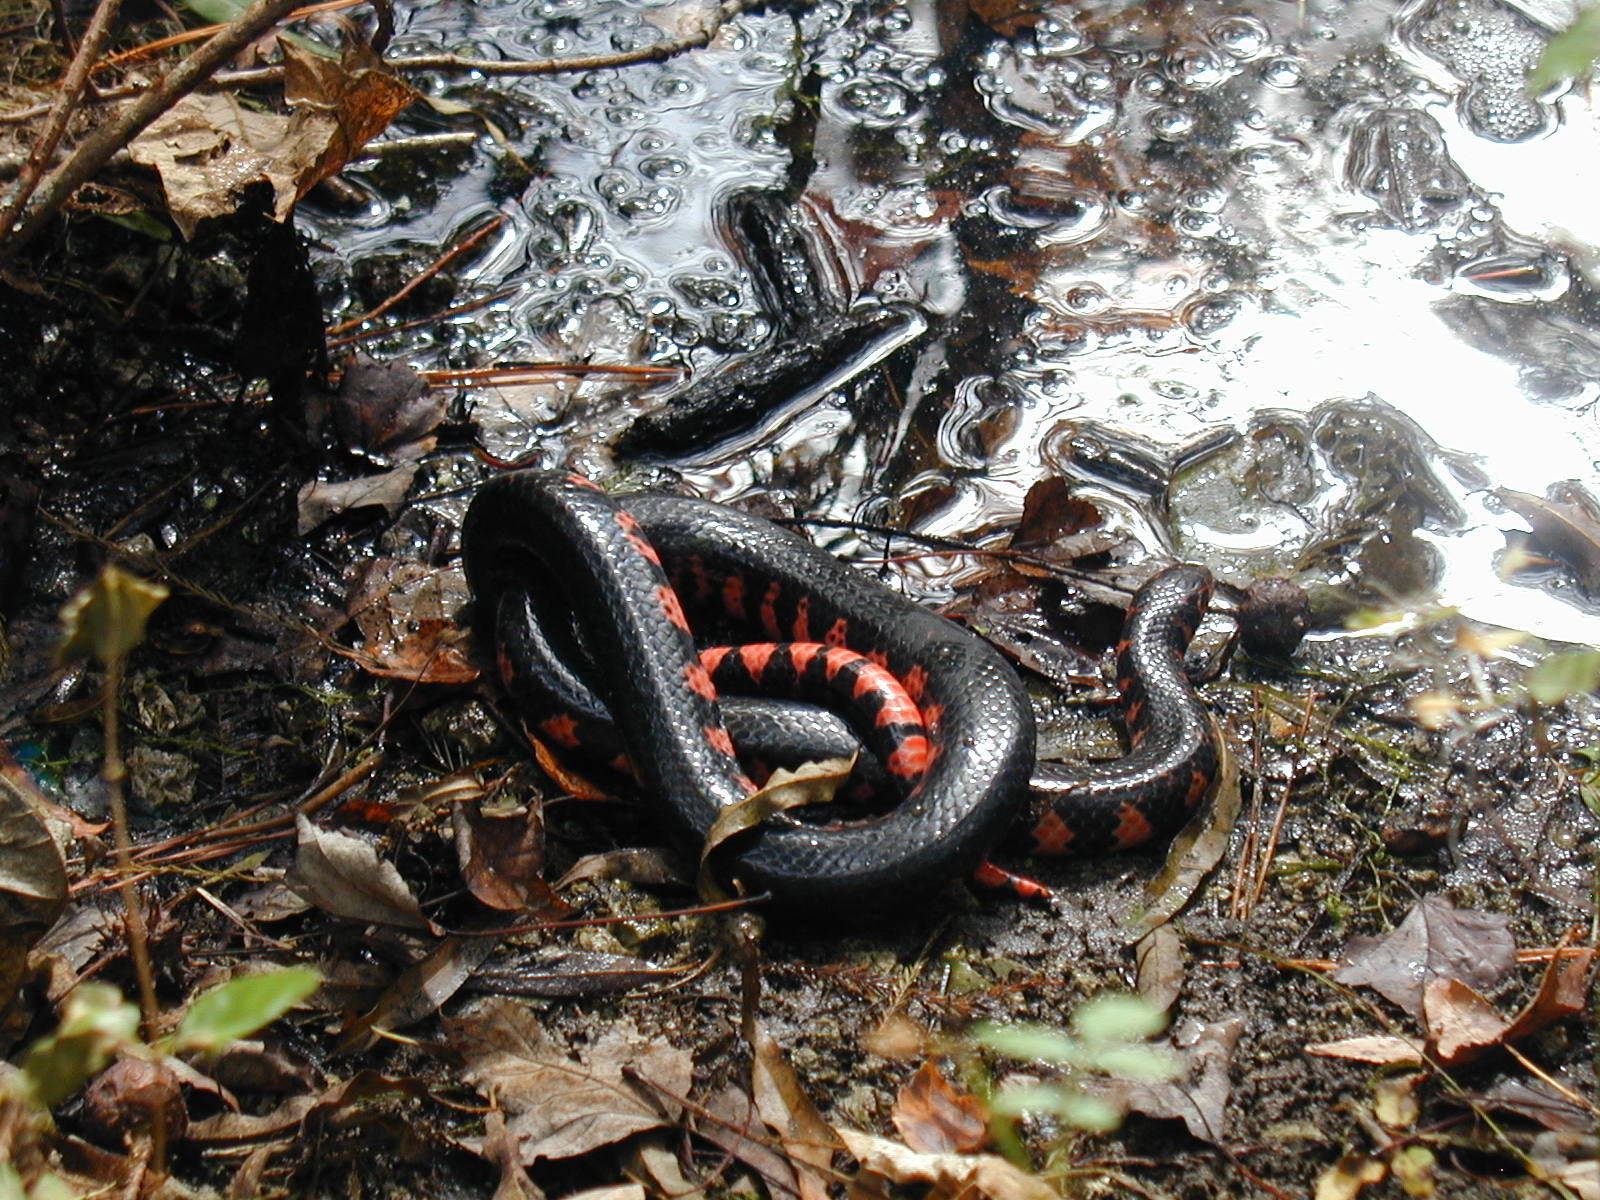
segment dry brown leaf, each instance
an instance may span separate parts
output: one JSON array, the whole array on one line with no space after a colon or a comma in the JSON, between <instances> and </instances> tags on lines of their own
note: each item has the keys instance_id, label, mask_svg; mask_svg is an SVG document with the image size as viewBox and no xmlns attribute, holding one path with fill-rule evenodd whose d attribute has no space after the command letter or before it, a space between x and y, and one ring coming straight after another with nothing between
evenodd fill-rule
<instances>
[{"instance_id":1,"label":"dry brown leaf","mask_svg":"<svg viewBox=\"0 0 1600 1200\"><path fill-rule=\"evenodd\" d=\"M485 813L478 803L454 805L451 812L460 872L469 890L483 905L503 911L543 910L555 903L551 888L542 876L544 861L544 824L541 810L535 807L506 815Z\"/></svg>"},{"instance_id":2,"label":"dry brown leaf","mask_svg":"<svg viewBox=\"0 0 1600 1200\"><path fill-rule=\"evenodd\" d=\"M1370 986L1415 1017L1421 1020L1423 992L1430 979L1455 979L1481 990L1491 988L1506 978L1515 965L1515 948L1505 916L1455 908L1447 896L1435 893L1420 900L1396 929L1383 938L1352 938L1331 978L1344 984Z\"/></svg>"},{"instance_id":3,"label":"dry brown leaf","mask_svg":"<svg viewBox=\"0 0 1600 1200\"><path fill-rule=\"evenodd\" d=\"M851 1154L861 1163L862 1169L895 1184L927 1184L933 1197L967 1200L1060 1200L1055 1191L1040 1178L1026 1173L996 1155L923 1154L876 1135L842 1127L837 1132Z\"/></svg>"},{"instance_id":4,"label":"dry brown leaf","mask_svg":"<svg viewBox=\"0 0 1600 1200\"><path fill-rule=\"evenodd\" d=\"M380 861L374 848L362 839L335 831L320 829L302 815L297 815L297 857L285 880L295 891L326 912L351 920L413 928L431 927L422 914L417 900L392 864Z\"/></svg>"},{"instance_id":5,"label":"dry brown leaf","mask_svg":"<svg viewBox=\"0 0 1600 1200\"><path fill-rule=\"evenodd\" d=\"M1562 941L1547 966L1536 994L1510 1024L1504 1035L1504 1040L1510 1042L1529 1036L1554 1022L1583 1011L1586 1003L1588 975L1596 956L1596 947L1591 946L1568 950L1569 943L1582 931L1575 928Z\"/></svg>"},{"instance_id":6,"label":"dry brown leaf","mask_svg":"<svg viewBox=\"0 0 1600 1200\"><path fill-rule=\"evenodd\" d=\"M397 514L404 502L418 468L416 463L407 463L380 474L344 481L313 481L300 488L297 498L298 513L297 532L303 536L336 515L364 507L383 507L391 517Z\"/></svg>"},{"instance_id":7,"label":"dry brown leaf","mask_svg":"<svg viewBox=\"0 0 1600 1200\"><path fill-rule=\"evenodd\" d=\"M1397 1065L1420 1066L1425 1062L1420 1044L1396 1036L1386 1035L1369 1035L1307 1045L1304 1052L1314 1055L1382 1065Z\"/></svg>"},{"instance_id":8,"label":"dry brown leaf","mask_svg":"<svg viewBox=\"0 0 1600 1200\"><path fill-rule=\"evenodd\" d=\"M47 826L44 814L33 802L38 791L20 768L13 770L7 754L5 770L0 770L0 936L0 1009L8 1007L27 966L30 947L55 924L66 905L67 873L61 850Z\"/></svg>"},{"instance_id":9,"label":"dry brown leaf","mask_svg":"<svg viewBox=\"0 0 1600 1200\"><path fill-rule=\"evenodd\" d=\"M380 1096L411 1096L419 1100L428 1098L428 1086L417 1080L393 1078L368 1069L315 1095L299 1095L288 1100L271 1112L259 1115L227 1112L190 1124L188 1141L241 1143L273 1138L288 1141L298 1137L305 1122L312 1114L325 1110L338 1111L364 1104Z\"/></svg>"},{"instance_id":10,"label":"dry brown leaf","mask_svg":"<svg viewBox=\"0 0 1600 1200\"><path fill-rule=\"evenodd\" d=\"M1135 1111L1151 1117L1182 1120L1195 1139L1222 1144L1227 1101L1230 1093L1229 1065L1245 1024L1243 1017L1234 1017L1199 1025L1192 1023L1173 1040L1183 1056L1184 1072L1178 1079L1153 1081L1112 1078L1090 1080L1090 1091L1122 1109Z\"/></svg>"},{"instance_id":11,"label":"dry brown leaf","mask_svg":"<svg viewBox=\"0 0 1600 1200\"><path fill-rule=\"evenodd\" d=\"M698 1120L695 1127L697 1133L744 1163L768 1181L778 1195L793 1195L799 1191L794 1165L770 1145L771 1139L751 1097L731 1083L714 1095L706 1106L709 1117Z\"/></svg>"},{"instance_id":12,"label":"dry brown leaf","mask_svg":"<svg viewBox=\"0 0 1600 1200\"><path fill-rule=\"evenodd\" d=\"M1072 495L1067 481L1059 476L1047 476L1036 481L1026 494L1019 524L1010 541L1010 549L1044 554L1051 559L1066 561L1103 551L1108 534L1099 528L1104 520L1098 508L1089 501ZM1091 536L1079 537L1088 530Z\"/></svg>"},{"instance_id":13,"label":"dry brown leaf","mask_svg":"<svg viewBox=\"0 0 1600 1200\"><path fill-rule=\"evenodd\" d=\"M414 460L434 450L437 440L433 433L445 417L446 401L443 393L430 391L425 381L411 367L399 362L379 362L360 352L351 356L342 366L339 386L332 399L332 409L340 436L347 448L366 454L386 464Z\"/></svg>"},{"instance_id":14,"label":"dry brown leaf","mask_svg":"<svg viewBox=\"0 0 1600 1200\"><path fill-rule=\"evenodd\" d=\"M492 1108L485 1116L485 1131L481 1149L482 1157L499 1170L500 1176L492 1200L544 1200L544 1194L528 1175L521 1161L516 1138L509 1131L503 1112Z\"/></svg>"},{"instance_id":15,"label":"dry brown leaf","mask_svg":"<svg viewBox=\"0 0 1600 1200\"><path fill-rule=\"evenodd\" d=\"M1453 1065L1475 1057L1485 1049L1500 1042L1509 1025L1497 1011L1492 1003L1468 985L1456 979L1431 979L1425 987L1423 994L1423 1026L1439 1058L1447 1065Z\"/></svg>"},{"instance_id":16,"label":"dry brown leaf","mask_svg":"<svg viewBox=\"0 0 1600 1200\"><path fill-rule=\"evenodd\" d=\"M968 1092L956 1088L947 1080L933 1061L924 1063L898 1095L891 1116L892 1122L909 1148L926 1153L972 1153L990 1141L987 1117L982 1104Z\"/></svg>"},{"instance_id":17,"label":"dry brown leaf","mask_svg":"<svg viewBox=\"0 0 1600 1200\"><path fill-rule=\"evenodd\" d=\"M1181 990L1185 974L1182 940L1170 924L1163 924L1150 931L1135 944L1136 971L1136 989L1139 995L1157 1011L1166 1012L1176 1000Z\"/></svg>"},{"instance_id":18,"label":"dry brown leaf","mask_svg":"<svg viewBox=\"0 0 1600 1200\"><path fill-rule=\"evenodd\" d=\"M447 1024L449 1043L464 1060L466 1079L506 1110L524 1165L582 1154L644 1130L675 1122L680 1111L676 1098L687 1095L692 1077L692 1056L657 1037L644 1037L629 1020L619 1021L575 1058L545 1035L536 1014L525 1007L503 1000L490 1002Z\"/></svg>"},{"instance_id":19,"label":"dry brown leaf","mask_svg":"<svg viewBox=\"0 0 1600 1200\"><path fill-rule=\"evenodd\" d=\"M493 938L446 938L421 960L402 973L368 1012L353 1020L346 1026L338 1053L357 1052L368 1048L375 1042L379 1032L403 1029L433 1015L444 1004L452 998L496 948Z\"/></svg>"},{"instance_id":20,"label":"dry brown leaf","mask_svg":"<svg viewBox=\"0 0 1600 1200\"><path fill-rule=\"evenodd\" d=\"M374 675L445 686L460 686L476 680L479 673L464 651L466 632L450 615L466 604L469 594L461 571L445 570L409 560L381 557L364 564L348 609L363 637L359 651L346 654Z\"/></svg>"},{"instance_id":21,"label":"dry brown leaf","mask_svg":"<svg viewBox=\"0 0 1600 1200\"><path fill-rule=\"evenodd\" d=\"M1225 854L1242 802L1236 761L1216 720L1208 717L1219 754L1217 780L1208 799L1173 840L1161 871L1149 881L1144 890L1145 910L1131 926L1129 940L1136 942L1177 915Z\"/></svg>"},{"instance_id":22,"label":"dry brown leaf","mask_svg":"<svg viewBox=\"0 0 1600 1200\"><path fill-rule=\"evenodd\" d=\"M838 1136L809 1099L798 1077L774 1040L752 1021L745 1031L753 1055L752 1072L753 1098L763 1119L777 1134L784 1149L797 1168L797 1178L801 1200L826 1200L828 1183L832 1180L831 1161L833 1153L840 1145Z\"/></svg>"},{"instance_id":23,"label":"dry brown leaf","mask_svg":"<svg viewBox=\"0 0 1600 1200\"><path fill-rule=\"evenodd\" d=\"M1352 1200L1368 1185L1382 1181L1388 1175L1388 1168L1382 1161L1358 1154L1346 1155L1319 1175L1314 1193L1314 1200Z\"/></svg>"},{"instance_id":24,"label":"dry brown leaf","mask_svg":"<svg viewBox=\"0 0 1600 1200\"><path fill-rule=\"evenodd\" d=\"M376 68L370 50L334 64L285 44L286 88L297 105L289 116L258 112L243 106L231 93L194 93L181 99L128 145L134 162L154 168L160 175L170 214L186 240L201 220L233 212L249 185L264 182L272 188L274 220L287 220L295 202L320 180L337 171L361 145L382 130L416 95L406 84ZM315 86L296 92L292 84L309 72L317 77Z\"/></svg>"}]
</instances>

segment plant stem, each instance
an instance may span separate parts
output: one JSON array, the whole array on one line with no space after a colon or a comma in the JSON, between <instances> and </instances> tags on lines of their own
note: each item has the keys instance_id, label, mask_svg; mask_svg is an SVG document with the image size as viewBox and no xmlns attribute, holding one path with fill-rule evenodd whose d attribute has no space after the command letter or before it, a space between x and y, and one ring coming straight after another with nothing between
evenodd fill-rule
<instances>
[{"instance_id":1,"label":"plant stem","mask_svg":"<svg viewBox=\"0 0 1600 1200\"><path fill-rule=\"evenodd\" d=\"M149 1043L158 1035L156 1024L159 1013L150 962L144 917L137 890L132 880L133 867L131 841L123 792L126 770L120 751L119 728L119 700L123 671L123 657L117 656L107 662L102 697L102 716L105 744L102 777L106 785L113 820L116 861L120 878L119 887L125 907L129 945L139 988L144 1039Z\"/></svg>"}]
</instances>

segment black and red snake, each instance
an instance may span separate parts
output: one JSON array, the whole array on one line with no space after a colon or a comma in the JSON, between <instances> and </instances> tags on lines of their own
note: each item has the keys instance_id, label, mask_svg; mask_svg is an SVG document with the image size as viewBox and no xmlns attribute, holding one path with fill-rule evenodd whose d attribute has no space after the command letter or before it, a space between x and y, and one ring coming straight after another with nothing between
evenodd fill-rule
<instances>
[{"instance_id":1,"label":"black and red snake","mask_svg":"<svg viewBox=\"0 0 1600 1200\"><path fill-rule=\"evenodd\" d=\"M494 479L477 492L464 525L463 553L479 636L494 649L501 681L540 742L557 747L580 745L660 799L685 833L703 839L722 810L753 792L728 732L768 718L719 695L719 689L786 690L814 703L848 707L852 731L884 764L901 798L889 811L844 824L771 821L734 843L727 872L747 889L796 905L850 906L917 897L971 870L1014 830L1035 853L1099 852L1172 832L1204 795L1217 769L1215 732L1184 671L1183 655L1212 593L1204 567L1181 565L1158 574L1136 594L1117 653L1117 682L1133 750L1105 764L1035 764L1033 710L1014 671L987 641L925 610L780 526L719 504L679 496L639 494L613 500L580 475L530 470ZM834 727L833 743L852 741L836 718L813 709L801 721ZM693 629L744 645L700 653Z\"/></svg>"}]
</instances>

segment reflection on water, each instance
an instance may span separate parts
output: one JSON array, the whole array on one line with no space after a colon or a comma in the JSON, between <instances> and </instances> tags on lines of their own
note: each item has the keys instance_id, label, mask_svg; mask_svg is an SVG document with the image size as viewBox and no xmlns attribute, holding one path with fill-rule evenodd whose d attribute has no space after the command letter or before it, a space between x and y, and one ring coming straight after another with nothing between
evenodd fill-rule
<instances>
[{"instance_id":1,"label":"reflection on water","mask_svg":"<svg viewBox=\"0 0 1600 1200\"><path fill-rule=\"evenodd\" d=\"M1151 551L1201 559L1239 577L1291 569L1375 603L1431 592L1475 618L1600 643L1600 619L1565 598L1499 580L1494 560L1521 521L1490 496L1496 486L1539 495L1554 481L1595 477L1600 364L1592 197L1600 165L1594 117L1581 95L1526 97L1519 82L1560 16L1490 0L1422 0L1401 9L1358 0L1168 8L1063 5L1027 13L1000 3L822 3L793 16L772 12L733 20L711 46L657 66L488 82L438 79L432 89L492 120L502 136L425 186L367 173L368 211L315 217L330 279L375 256L448 244L493 210L512 218L462 286L483 294L514 286L513 297L386 350L432 366L549 358L676 363L704 377L764 348L787 321L720 214L735 191L788 191L835 306L874 301L917 305L930 331L845 394L807 404L756 440L677 466L690 484L722 499L757 490L818 517L905 520L928 534L969 537L1014 521L1027 488L1044 473L1064 473ZM413 6L396 51L443 48L526 57L590 54L679 36L681 5L523 2ZM621 394L590 383L476 398L485 446L604 471L608 444L668 393Z\"/></svg>"}]
</instances>

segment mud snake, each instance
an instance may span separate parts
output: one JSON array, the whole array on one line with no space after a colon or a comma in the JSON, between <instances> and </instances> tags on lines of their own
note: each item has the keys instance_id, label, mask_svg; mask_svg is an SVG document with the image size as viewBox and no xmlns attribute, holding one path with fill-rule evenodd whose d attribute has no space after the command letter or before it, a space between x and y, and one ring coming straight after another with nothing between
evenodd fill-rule
<instances>
[{"instance_id":1,"label":"mud snake","mask_svg":"<svg viewBox=\"0 0 1600 1200\"><path fill-rule=\"evenodd\" d=\"M711 672L768 688L767 673L793 676L812 702L829 692L855 702L854 731L887 763L904 797L886 813L843 825L772 821L738 841L726 871L749 891L765 891L784 903L836 908L917 897L974 868L1009 832L1018 846L1040 853L1091 853L1128 846L1175 829L1208 789L1218 763L1212 724L1184 672L1183 655L1210 598L1212 579L1204 567L1180 565L1155 576L1134 598L1117 651L1116 678L1133 750L1120 760L1090 764L1034 763L1034 716L1019 677L992 646L771 522L709 501L642 493L614 501L580 475L528 470L489 481L474 497L462 532L477 635L494 650L499 678L540 740L558 746L588 745L660 800L682 833L702 839L724 807L745 799L754 788L739 764L722 710L739 726L762 718L718 695ZM693 628L754 646L699 656Z\"/></svg>"}]
</instances>

